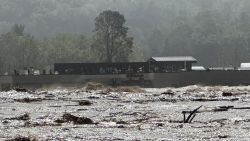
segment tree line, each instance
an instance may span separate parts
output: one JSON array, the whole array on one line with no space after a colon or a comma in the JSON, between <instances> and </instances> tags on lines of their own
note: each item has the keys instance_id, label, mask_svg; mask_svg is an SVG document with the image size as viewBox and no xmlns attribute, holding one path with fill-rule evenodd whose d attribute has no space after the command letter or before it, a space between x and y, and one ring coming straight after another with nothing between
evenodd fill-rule
<instances>
[{"instance_id":1,"label":"tree line","mask_svg":"<svg viewBox=\"0 0 250 141\"><path fill-rule=\"evenodd\" d=\"M93 36L86 36L78 34L68 34L70 33L59 34L56 36L51 38L39 40L34 38L33 36L29 34L24 32L25 25L19 24L15 24L10 31L5 34L2 34L0 40L0 73L8 72L12 72L15 70L20 70L31 67L35 69L39 69L41 70L54 64L55 63L75 63L98 62L126 62L130 61L143 60L142 55L137 55L142 53L136 48L133 42L133 38L127 35L129 28L125 26L125 17L116 11L106 10L101 13L95 20L95 28Z\"/></svg>"}]
</instances>

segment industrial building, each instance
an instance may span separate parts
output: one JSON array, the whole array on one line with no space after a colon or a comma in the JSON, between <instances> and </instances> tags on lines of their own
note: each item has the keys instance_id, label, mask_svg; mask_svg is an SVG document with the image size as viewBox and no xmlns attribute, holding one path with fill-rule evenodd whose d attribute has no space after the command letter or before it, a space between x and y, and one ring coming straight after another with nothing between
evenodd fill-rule
<instances>
[{"instance_id":1,"label":"industrial building","mask_svg":"<svg viewBox=\"0 0 250 141\"><path fill-rule=\"evenodd\" d=\"M130 62L108 63L57 63L54 65L54 69L59 75L66 74L82 74L87 75L106 74L120 74L141 73L159 73L170 72L187 71L191 71L192 65L192 64L197 62L198 61L194 58L190 56L172 56L170 57L152 57L145 62Z\"/></svg>"}]
</instances>

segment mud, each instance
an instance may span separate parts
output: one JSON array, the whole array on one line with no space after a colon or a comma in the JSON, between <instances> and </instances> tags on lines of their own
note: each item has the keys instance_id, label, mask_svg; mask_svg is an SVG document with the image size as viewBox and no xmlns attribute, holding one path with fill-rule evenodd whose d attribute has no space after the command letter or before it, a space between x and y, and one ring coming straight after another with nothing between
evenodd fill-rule
<instances>
[{"instance_id":1,"label":"mud","mask_svg":"<svg viewBox=\"0 0 250 141\"><path fill-rule=\"evenodd\" d=\"M109 92L98 90L93 90L75 89L68 90L60 88L53 90L41 90L33 92L25 91L16 91L0 92L0 140L10 140L19 137L34 137L38 140L94 140L156 140L250 140L250 86L242 86L234 87L220 86L208 87L195 85L181 88L145 89L145 92L140 93L122 92ZM200 106L202 106L198 111L191 123L183 123L183 111L191 111Z\"/></svg>"}]
</instances>

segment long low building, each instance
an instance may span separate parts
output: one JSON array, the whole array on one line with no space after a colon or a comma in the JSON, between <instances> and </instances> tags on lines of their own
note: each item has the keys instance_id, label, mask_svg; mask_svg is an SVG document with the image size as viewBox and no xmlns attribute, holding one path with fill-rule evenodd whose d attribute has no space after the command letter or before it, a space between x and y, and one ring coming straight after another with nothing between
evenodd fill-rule
<instances>
[{"instance_id":1,"label":"long low building","mask_svg":"<svg viewBox=\"0 0 250 141\"><path fill-rule=\"evenodd\" d=\"M55 64L55 71L58 73L47 75L48 74L40 75L12 75L0 76L0 90L7 90L16 87L28 88L29 89L45 88L53 86L72 87L83 87L86 83L91 82L96 82L103 83L109 85L133 85L145 87L153 87L157 88L173 86L177 87L197 84L206 85L250 85L250 70L236 70L232 69L226 70L214 70L208 69L200 71L192 70L192 64L198 61L192 57L181 57L152 57L146 62L122 63L61 63Z\"/></svg>"},{"instance_id":2,"label":"long low building","mask_svg":"<svg viewBox=\"0 0 250 141\"><path fill-rule=\"evenodd\" d=\"M59 73L58 74L62 75L67 74L79 74L90 75L109 74L118 74L139 73L159 73L170 72L187 71L191 71L192 65L192 64L197 62L198 61L194 58L190 56L170 56L168 57L154 57L150 58L147 62L129 62L107 63L56 63L54 66L54 70Z\"/></svg>"}]
</instances>

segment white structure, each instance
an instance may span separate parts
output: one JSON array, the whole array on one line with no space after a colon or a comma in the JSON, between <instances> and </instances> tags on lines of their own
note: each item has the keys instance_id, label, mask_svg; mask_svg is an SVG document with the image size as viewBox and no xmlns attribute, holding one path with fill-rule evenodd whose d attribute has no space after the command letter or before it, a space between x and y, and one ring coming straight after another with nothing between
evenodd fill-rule
<instances>
[{"instance_id":1,"label":"white structure","mask_svg":"<svg viewBox=\"0 0 250 141\"><path fill-rule=\"evenodd\" d=\"M205 71L206 70L205 67L201 66L192 66L192 70L195 71Z\"/></svg>"},{"instance_id":2,"label":"white structure","mask_svg":"<svg viewBox=\"0 0 250 141\"><path fill-rule=\"evenodd\" d=\"M239 70L250 70L250 63L241 63Z\"/></svg>"}]
</instances>

